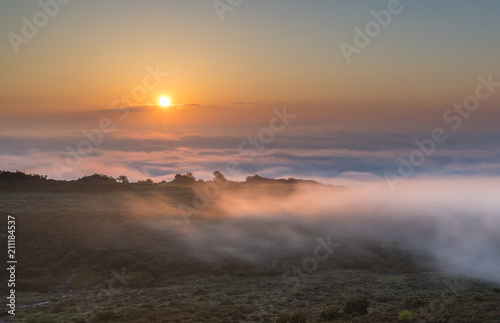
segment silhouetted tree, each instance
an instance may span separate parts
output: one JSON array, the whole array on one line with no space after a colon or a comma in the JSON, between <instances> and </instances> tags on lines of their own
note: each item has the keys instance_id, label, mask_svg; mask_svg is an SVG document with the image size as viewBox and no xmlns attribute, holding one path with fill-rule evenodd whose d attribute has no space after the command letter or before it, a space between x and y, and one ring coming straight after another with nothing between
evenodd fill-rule
<instances>
[{"instance_id":1,"label":"silhouetted tree","mask_svg":"<svg viewBox=\"0 0 500 323\"><path fill-rule=\"evenodd\" d=\"M120 175L117 179L119 182L124 183L129 183L128 177L124 175Z\"/></svg>"},{"instance_id":2,"label":"silhouetted tree","mask_svg":"<svg viewBox=\"0 0 500 323\"><path fill-rule=\"evenodd\" d=\"M246 178L246 182L249 183L256 183L261 182L264 178L258 175L253 175L255 176L247 176Z\"/></svg>"},{"instance_id":3,"label":"silhouetted tree","mask_svg":"<svg viewBox=\"0 0 500 323\"><path fill-rule=\"evenodd\" d=\"M27 174L22 171L18 170L15 172L5 171L1 171L0 174L0 180L5 181L16 182L16 181L37 180L45 180L47 179L47 175L32 174Z\"/></svg>"},{"instance_id":4,"label":"silhouetted tree","mask_svg":"<svg viewBox=\"0 0 500 323\"><path fill-rule=\"evenodd\" d=\"M215 171L213 174L215 178L215 180L224 181L226 181L226 179L224 175L219 171Z\"/></svg>"},{"instance_id":5,"label":"silhouetted tree","mask_svg":"<svg viewBox=\"0 0 500 323\"><path fill-rule=\"evenodd\" d=\"M197 180L196 179L191 172L189 172L183 175L179 174L176 174L173 181L171 182L178 184L188 184L193 183Z\"/></svg>"},{"instance_id":6,"label":"silhouetted tree","mask_svg":"<svg viewBox=\"0 0 500 323\"><path fill-rule=\"evenodd\" d=\"M95 183L116 183L116 179L113 178L113 177L102 174L92 174L94 175L86 176L82 177L77 180L78 182Z\"/></svg>"},{"instance_id":7,"label":"silhouetted tree","mask_svg":"<svg viewBox=\"0 0 500 323\"><path fill-rule=\"evenodd\" d=\"M153 185L154 183L152 179L148 179L144 180L140 180L137 182L138 184L147 185Z\"/></svg>"}]
</instances>

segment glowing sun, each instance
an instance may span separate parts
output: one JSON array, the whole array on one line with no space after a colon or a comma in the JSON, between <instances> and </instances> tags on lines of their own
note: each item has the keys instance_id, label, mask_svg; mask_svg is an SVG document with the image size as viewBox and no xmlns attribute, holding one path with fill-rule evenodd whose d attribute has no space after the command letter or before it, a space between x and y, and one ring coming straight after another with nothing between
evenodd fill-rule
<instances>
[{"instance_id":1,"label":"glowing sun","mask_svg":"<svg viewBox=\"0 0 500 323\"><path fill-rule=\"evenodd\" d=\"M168 107L170 104L170 99L166 97L161 97L159 100L159 104L163 107Z\"/></svg>"}]
</instances>

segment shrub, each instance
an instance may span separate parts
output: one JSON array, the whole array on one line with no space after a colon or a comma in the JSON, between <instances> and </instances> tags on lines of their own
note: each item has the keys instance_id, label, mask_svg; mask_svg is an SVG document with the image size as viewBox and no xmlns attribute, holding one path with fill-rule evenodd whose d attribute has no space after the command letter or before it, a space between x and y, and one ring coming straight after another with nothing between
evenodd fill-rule
<instances>
[{"instance_id":1,"label":"shrub","mask_svg":"<svg viewBox=\"0 0 500 323\"><path fill-rule=\"evenodd\" d=\"M378 301L376 302L386 303L390 302L392 299L393 298L389 295L383 294L379 294L381 295L375 295L373 298L373 300Z\"/></svg>"},{"instance_id":2,"label":"shrub","mask_svg":"<svg viewBox=\"0 0 500 323\"><path fill-rule=\"evenodd\" d=\"M275 321L275 323L290 323L291 321L291 316L287 313L281 313Z\"/></svg>"},{"instance_id":3,"label":"shrub","mask_svg":"<svg viewBox=\"0 0 500 323\"><path fill-rule=\"evenodd\" d=\"M300 311L296 311L291 315L290 322L293 323L306 323L306 319L304 315Z\"/></svg>"},{"instance_id":4,"label":"shrub","mask_svg":"<svg viewBox=\"0 0 500 323\"><path fill-rule=\"evenodd\" d=\"M278 323L306 323L306 319L304 315L299 311L295 311L291 315L287 313L281 313L278 317L275 322Z\"/></svg>"},{"instance_id":5,"label":"shrub","mask_svg":"<svg viewBox=\"0 0 500 323\"><path fill-rule=\"evenodd\" d=\"M426 305L427 302L421 298L417 296L410 296L405 299L403 303L403 306L407 308L418 308L423 306Z\"/></svg>"},{"instance_id":6,"label":"shrub","mask_svg":"<svg viewBox=\"0 0 500 323\"><path fill-rule=\"evenodd\" d=\"M231 318L234 322L235 321L246 321L246 317L243 313L239 312L235 313L231 316Z\"/></svg>"},{"instance_id":7,"label":"shrub","mask_svg":"<svg viewBox=\"0 0 500 323\"><path fill-rule=\"evenodd\" d=\"M411 311L407 310L403 310L399 315L398 317L398 321L409 321L411 319L412 313Z\"/></svg>"},{"instance_id":8,"label":"shrub","mask_svg":"<svg viewBox=\"0 0 500 323\"><path fill-rule=\"evenodd\" d=\"M335 305L331 306L322 311L320 314L321 319L328 320L332 320L336 318L339 318L342 314L342 307L339 305Z\"/></svg>"},{"instance_id":9,"label":"shrub","mask_svg":"<svg viewBox=\"0 0 500 323\"><path fill-rule=\"evenodd\" d=\"M352 314L356 312L360 314L361 315L367 314L369 312L367 310L369 306L369 302L367 298L364 296L353 296L351 295L346 298L345 303L343 309L343 313L346 314Z\"/></svg>"},{"instance_id":10,"label":"shrub","mask_svg":"<svg viewBox=\"0 0 500 323\"><path fill-rule=\"evenodd\" d=\"M487 300L485 296L484 298L484 295L480 294L473 294L472 296L472 300L476 302L483 302Z\"/></svg>"},{"instance_id":11,"label":"shrub","mask_svg":"<svg viewBox=\"0 0 500 323\"><path fill-rule=\"evenodd\" d=\"M118 318L118 316L115 312L111 311L105 311L97 313L96 317L98 320L102 320L106 321L113 320Z\"/></svg>"}]
</instances>

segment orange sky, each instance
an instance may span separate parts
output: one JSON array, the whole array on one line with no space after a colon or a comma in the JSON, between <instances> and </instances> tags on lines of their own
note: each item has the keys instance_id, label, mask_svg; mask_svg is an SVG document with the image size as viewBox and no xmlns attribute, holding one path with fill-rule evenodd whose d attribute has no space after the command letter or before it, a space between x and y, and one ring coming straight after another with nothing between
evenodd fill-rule
<instances>
[{"instance_id":1,"label":"orange sky","mask_svg":"<svg viewBox=\"0 0 500 323\"><path fill-rule=\"evenodd\" d=\"M365 2L317 0L312 3L298 0L246 1L221 15L209 0L179 1L133 0L83 1L41 0L41 2L0 1L0 29L4 35L0 49L0 169L35 171L54 177L52 162L65 163L67 153L87 140L84 133L98 127L101 121L109 119L115 128L76 166L64 175L69 179L95 172L109 172L113 177L128 172L136 178L167 179L179 172L191 171L207 179L228 161L241 159L239 145L268 127L276 109L288 108L296 117L286 131L277 133L255 161L242 163L242 173L323 178L348 176L375 177L398 168L400 156L408 156L415 148L415 140L428 138L436 128L443 128L450 139L419 170L425 173L500 175L497 147L500 112L500 65L498 61L500 46L499 1L461 1L401 0L396 11L389 5L398 1L377 0ZM157 106L160 96L170 97L173 105L166 109ZM483 97L470 112L463 110L463 104L477 99ZM127 117L111 112L112 108L131 110ZM345 47L357 48L346 55Z\"/></svg>"},{"instance_id":2,"label":"orange sky","mask_svg":"<svg viewBox=\"0 0 500 323\"><path fill-rule=\"evenodd\" d=\"M397 111L442 109L469 94L475 85L477 76L490 73L500 74L498 59L500 27L489 13L498 7L495 1L474 9L468 6L440 6L463 19L444 19L431 12L427 2L409 4L379 36L373 38L369 46L348 65L339 45L344 42L353 44L355 33L352 29L373 20L369 10L383 10L387 3L381 0L369 6L344 3L301 4L297 1L270 5L251 4L242 5L222 22L211 5L151 1L146 4L120 1L90 2L74 2L60 7L58 12L28 43L19 45L17 55L6 36L1 50L0 109L22 112L96 110L108 108L117 99L141 85L149 67L158 68L168 76L147 90L145 97L135 101L135 105L156 103L160 95L165 94L176 103L220 105L236 102L309 105L318 103L327 104L332 111L343 116L345 107L358 107L354 113L376 109ZM0 26L4 32L22 35L23 17L30 17L42 9L36 4L2 3ZM490 105L499 105L497 97Z\"/></svg>"}]
</instances>

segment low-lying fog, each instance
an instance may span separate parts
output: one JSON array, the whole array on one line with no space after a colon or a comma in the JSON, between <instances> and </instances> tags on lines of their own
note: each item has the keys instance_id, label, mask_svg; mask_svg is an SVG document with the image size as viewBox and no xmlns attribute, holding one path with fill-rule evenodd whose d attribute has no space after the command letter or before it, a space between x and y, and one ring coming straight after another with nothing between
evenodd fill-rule
<instances>
[{"instance_id":1,"label":"low-lying fog","mask_svg":"<svg viewBox=\"0 0 500 323\"><path fill-rule=\"evenodd\" d=\"M282 259L288 255L312 256L318 241L343 243L350 236L388 242L396 242L409 250L429 255L442 270L468 276L500 282L500 178L426 178L408 180L399 184L393 193L384 181L355 188L339 188L311 185L297 186L296 190L288 194L281 193L258 186L247 189L238 188L222 190L220 194L209 200L209 205L197 215L183 216L176 201L168 201L163 197L143 199L139 198L128 199L127 204L132 214L144 225L161 232L182 237L182 242L194 256L201 258L231 257L249 261L268 263Z\"/></svg>"}]
</instances>

